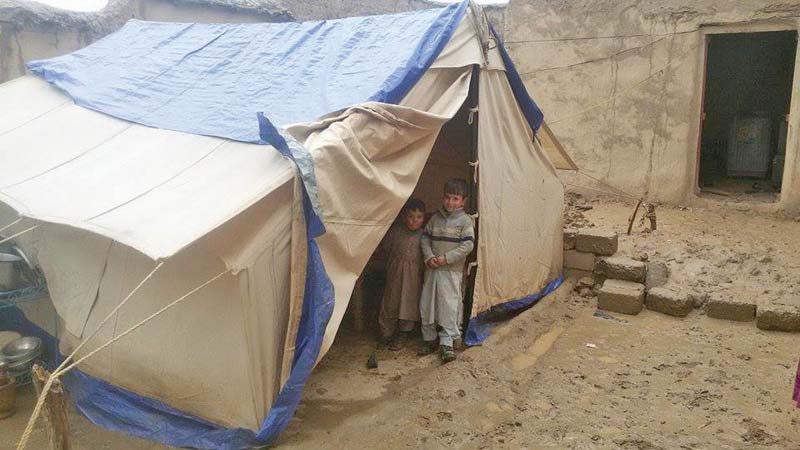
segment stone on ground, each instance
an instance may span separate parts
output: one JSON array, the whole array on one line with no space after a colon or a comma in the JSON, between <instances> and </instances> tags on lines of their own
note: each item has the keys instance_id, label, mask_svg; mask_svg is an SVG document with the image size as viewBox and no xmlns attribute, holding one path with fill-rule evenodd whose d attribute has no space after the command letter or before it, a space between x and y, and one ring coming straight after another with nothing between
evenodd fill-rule
<instances>
[{"instance_id":1,"label":"stone on ground","mask_svg":"<svg viewBox=\"0 0 800 450\"><path fill-rule=\"evenodd\" d=\"M593 277L589 276L582 278L578 280L577 286L580 288L593 288L595 284L595 281Z\"/></svg>"},{"instance_id":2,"label":"stone on ground","mask_svg":"<svg viewBox=\"0 0 800 450\"><path fill-rule=\"evenodd\" d=\"M628 281L609 279L604 282L602 287L598 289L598 308L614 312L634 315L639 313L643 308L643 303L645 295L644 285Z\"/></svg>"},{"instance_id":3,"label":"stone on ground","mask_svg":"<svg viewBox=\"0 0 800 450\"><path fill-rule=\"evenodd\" d=\"M630 281L641 283L645 282L646 267L645 263L626 257L618 256L607 257L599 258L596 264L595 270L606 278Z\"/></svg>"},{"instance_id":4,"label":"stone on ground","mask_svg":"<svg viewBox=\"0 0 800 450\"><path fill-rule=\"evenodd\" d=\"M647 291L647 295L645 303L648 309L677 317L684 317L690 313L694 308L694 300L685 293L661 287L656 287Z\"/></svg>"},{"instance_id":5,"label":"stone on ground","mask_svg":"<svg viewBox=\"0 0 800 450\"><path fill-rule=\"evenodd\" d=\"M723 297L719 293L709 298L706 305L706 313L709 317L728 320L745 322L754 320L756 315L756 306L755 302L751 300Z\"/></svg>"},{"instance_id":6,"label":"stone on ground","mask_svg":"<svg viewBox=\"0 0 800 450\"><path fill-rule=\"evenodd\" d=\"M756 324L759 329L768 330L792 332L800 332L800 297L795 300L786 302L774 301L759 305L756 316Z\"/></svg>"},{"instance_id":7,"label":"stone on ground","mask_svg":"<svg viewBox=\"0 0 800 450\"><path fill-rule=\"evenodd\" d=\"M595 255L591 253L586 253L573 250L568 250L564 252L564 268L573 269L590 272L594 270L595 262Z\"/></svg>"},{"instance_id":8,"label":"stone on ground","mask_svg":"<svg viewBox=\"0 0 800 450\"><path fill-rule=\"evenodd\" d=\"M592 253L603 256L610 256L617 252L618 246L618 236L616 232L588 229L579 230L576 240L576 249L581 252Z\"/></svg>"},{"instance_id":9,"label":"stone on ground","mask_svg":"<svg viewBox=\"0 0 800 450\"><path fill-rule=\"evenodd\" d=\"M648 262L646 265L646 278L645 283L647 291L648 290L666 285L669 279L670 272L668 266L662 262Z\"/></svg>"},{"instance_id":10,"label":"stone on ground","mask_svg":"<svg viewBox=\"0 0 800 450\"><path fill-rule=\"evenodd\" d=\"M576 242L576 238L579 230L573 229L564 229L563 234L563 250L571 250L575 249Z\"/></svg>"}]
</instances>

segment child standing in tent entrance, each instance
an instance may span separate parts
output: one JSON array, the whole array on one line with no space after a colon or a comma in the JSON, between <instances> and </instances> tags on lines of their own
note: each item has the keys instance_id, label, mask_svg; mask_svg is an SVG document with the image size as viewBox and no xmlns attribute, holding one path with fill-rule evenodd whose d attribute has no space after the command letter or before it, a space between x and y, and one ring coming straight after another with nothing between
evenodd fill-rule
<instances>
[{"instance_id":1,"label":"child standing in tent entrance","mask_svg":"<svg viewBox=\"0 0 800 450\"><path fill-rule=\"evenodd\" d=\"M460 337L459 324L459 309L462 299L462 280L465 261L474 246L474 233L472 219L464 211L464 204L467 197L467 183L461 179L451 179L446 182L444 187L443 206L435 213L426 226L421 241L423 257L427 266L420 305L421 318L422 324L421 329L424 341L420 354L434 353L437 335L436 328L437 322L441 329L438 335L442 361L446 363L456 359L452 341Z\"/></svg>"},{"instance_id":2,"label":"child standing in tent entrance","mask_svg":"<svg viewBox=\"0 0 800 450\"><path fill-rule=\"evenodd\" d=\"M399 350L398 338L400 333L410 333L420 318L419 300L422 286L423 264L420 242L425 213L425 205L420 199L410 198L401 210L402 225L394 226L383 243L387 252L386 284L379 315L379 324L381 335L381 343L391 350Z\"/></svg>"}]
</instances>

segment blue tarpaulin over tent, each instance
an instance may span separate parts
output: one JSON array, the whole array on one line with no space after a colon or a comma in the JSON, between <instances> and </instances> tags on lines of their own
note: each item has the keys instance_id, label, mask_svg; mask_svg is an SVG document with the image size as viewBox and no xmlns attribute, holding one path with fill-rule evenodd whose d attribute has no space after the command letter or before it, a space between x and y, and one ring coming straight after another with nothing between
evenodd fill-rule
<instances>
[{"instance_id":1,"label":"blue tarpaulin over tent","mask_svg":"<svg viewBox=\"0 0 800 450\"><path fill-rule=\"evenodd\" d=\"M294 23L233 24L165 23L131 20L123 28L88 47L60 57L28 63L28 68L68 93L79 105L130 121L155 127L255 143L260 140L256 112L263 112L277 126L313 121L325 114L368 101L397 103L415 83L445 46L464 13L464 3L444 7L392 15L361 17L327 21Z\"/></svg>"}]
</instances>

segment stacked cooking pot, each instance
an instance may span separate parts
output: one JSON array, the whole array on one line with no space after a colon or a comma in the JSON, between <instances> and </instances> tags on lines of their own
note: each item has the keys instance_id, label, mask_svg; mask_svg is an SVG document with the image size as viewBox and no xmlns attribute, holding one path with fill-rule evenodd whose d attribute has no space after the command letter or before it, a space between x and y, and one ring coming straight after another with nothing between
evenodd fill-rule
<instances>
[{"instance_id":1,"label":"stacked cooking pot","mask_svg":"<svg viewBox=\"0 0 800 450\"><path fill-rule=\"evenodd\" d=\"M2 355L0 355L0 368L4 367L8 376L17 380L29 378L30 371L34 362L42 356L43 350L41 338L29 336L30 337L21 337L10 342L2 347Z\"/></svg>"}]
</instances>

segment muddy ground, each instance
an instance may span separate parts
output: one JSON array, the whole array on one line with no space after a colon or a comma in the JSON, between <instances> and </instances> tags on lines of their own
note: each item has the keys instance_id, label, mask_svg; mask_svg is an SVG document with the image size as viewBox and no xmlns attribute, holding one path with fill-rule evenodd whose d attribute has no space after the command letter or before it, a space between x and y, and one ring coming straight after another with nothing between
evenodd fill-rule
<instances>
[{"instance_id":1,"label":"muddy ground","mask_svg":"<svg viewBox=\"0 0 800 450\"><path fill-rule=\"evenodd\" d=\"M699 308L682 320L645 310L639 316L595 313L596 299L577 296L569 283L514 320L501 324L483 346L466 349L456 362L442 366L434 356L416 357L416 342L409 342L401 352L378 351L379 368L368 370L365 363L375 344L370 338L344 330L311 378L299 410L278 444L283 448L469 448L776 449L800 449L800 411L790 401L795 370L800 356L800 334L761 331L752 323L736 323L710 319ZM658 208L659 231L646 233L637 223L633 236L621 236L620 253L668 263L673 287L691 290L695 294L746 296L763 301L794 302L800 290L800 224L789 218L715 208L708 209ZM84 419L74 418L75 448L154 449L157 445L96 429ZM633 206L612 202L583 203L584 224L624 232ZM0 422L0 448L10 448L24 426L25 412L34 399L28 394L17 417Z\"/></svg>"}]
</instances>

